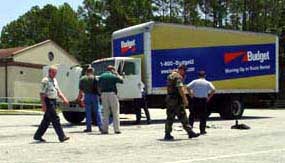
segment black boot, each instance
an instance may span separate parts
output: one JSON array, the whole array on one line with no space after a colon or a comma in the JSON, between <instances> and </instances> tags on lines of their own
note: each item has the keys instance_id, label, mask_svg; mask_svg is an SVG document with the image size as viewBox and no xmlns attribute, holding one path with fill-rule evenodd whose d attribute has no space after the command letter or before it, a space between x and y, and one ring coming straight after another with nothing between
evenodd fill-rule
<instances>
[{"instance_id":1,"label":"black boot","mask_svg":"<svg viewBox=\"0 0 285 163\"><path fill-rule=\"evenodd\" d=\"M34 140L41 142L46 142L46 140L41 137L38 137L34 136Z\"/></svg>"},{"instance_id":2,"label":"black boot","mask_svg":"<svg viewBox=\"0 0 285 163\"><path fill-rule=\"evenodd\" d=\"M204 130L201 130L200 133L200 135L204 135L208 133Z\"/></svg>"},{"instance_id":3,"label":"black boot","mask_svg":"<svg viewBox=\"0 0 285 163\"><path fill-rule=\"evenodd\" d=\"M190 139L193 138L197 137L201 134L196 133L192 131L191 130L188 134L188 136Z\"/></svg>"},{"instance_id":4,"label":"black boot","mask_svg":"<svg viewBox=\"0 0 285 163\"><path fill-rule=\"evenodd\" d=\"M147 120L147 124L151 124L151 120Z\"/></svg>"},{"instance_id":5,"label":"black boot","mask_svg":"<svg viewBox=\"0 0 285 163\"><path fill-rule=\"evenodd\" d=\"M170 133L166 133L164 139L165 140L173 140L174 138Z\"/></svg>"}]
</instances>

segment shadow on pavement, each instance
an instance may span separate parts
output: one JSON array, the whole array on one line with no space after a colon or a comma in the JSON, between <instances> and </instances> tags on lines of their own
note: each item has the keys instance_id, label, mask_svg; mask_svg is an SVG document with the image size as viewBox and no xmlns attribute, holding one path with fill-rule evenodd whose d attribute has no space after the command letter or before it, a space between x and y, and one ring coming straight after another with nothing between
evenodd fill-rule
<instances>
[{"instance_id":1,"label":"shadow on pavement","mask_svg":"<svg viewBox=\"0 0 285 163\"><path fill-rule=\"evenodd\" d=\"M121 118L120 121L120 125L123 126L140 125L147 125L161 124L165 124L166 119L153 119L150 124L148 124L146 120L141 120L140 124L137 124L135 120L128 120L128 118ZM273 118L275 117L257 116L243 116L240 120L251 120L264 119ZM86 125L85 122L81 122L83 123L77 124L66 123L62 124L63 129L64 128L72 128L76 126L84 126ZM211 117L207 120L210 121L233 121L236 119L226 120L222 119L219 117ZM0 126L3 127L21 127L26 126L28 125L18 126L20 125L12 126L14 125L11 125L7 126ZM36 125L29 125L33 127L37 127L40 125L38 124ZM176 118L175 122L179 123L180 121ZM53 127L51 123L49 127L50 128L52 128ZM198 118L195 122L199 122ZM77 133L84 133L82 132L81 131ZM94 125L93 125L93 127L98 127ZM113 125L112 123L111 126Z\"/></svg>"},{"instance_id":2,"label":"shadow on pavement","mask_svg":"<svg viewBox=\"0 0 285 163\"><path fill-rule=\"evenodd\" d=\"M132 121L128 120L129 121L120 120L120 125L122 126L135 125L151 125L149 124L148 124L146 120L140 120L142 121L138 124L137 124L135 120L130 120ZM154 124L156 120L152 120L151 123L152 124Z\"/></svg>"},{"instance_id":3,"label":"shadow on pavement","mask_svg":"<svg viewBox=\"0 0 285 163\"><path fill-rule=\"evenodd\" d=\"M127 121L121 120L121 124L122 126L135 125L145 125L160 124L164 124L166 120L167 119L153 119L155 120L151 120L151 124L147 124L146 120L142 120L140 124L136 124L135 121L136 120L131 121ZM274 117L258 116L243 116L240 120L250 120L263 119L274 118ZM222 119L219 117L211 117L206 121L233 121L236 119L230 119L228 120ZM178 118L176 118L175 122L180 122L180 121L176 119ZM195 119L195 122L199 122L198 118L196 121Z\"/></svg>"},{"instance_id":4,"label":"shadow on pavement","mask_svg":"<svg viewBox=\"0 0 285 163\"><path fill-rule=\"evenodd\" d=\"M169 143L167 142L171 143L172 142L183 141L187 141L192 140L190 141L198 140L195 138L193 138L189 139L191 138L179 139L174 138L174 140L165 140L161 138L162 139L157 139L157 141L165 142Z\"/></svg>"},{"instance_id":5,"label":"shadow on pavement","mask_svg":"<svg viewBox=\"0 0 285 163\"><path fill-rule=\"evenodd\" d=\"M264 117L258 116L244 116L240 119L262 119L275 118L273 117L266 117L262 116Z\"/></svg>"},{"instance_id":6,"label":"shadow on pavement","mask_svg":"<svg viewBox=\"0 0 285 163\"><path fill-rule=\"evenodd\" d=\"M170 142L168 143L175 142L185 140L190 140L188 139L178 139L168 140L160 139L156 139L159 141L164 142L168 142L166 143Z\"/></svg>"},{"instance_id":7,"label":"shadow on pavement","mask_svg":"<svg viewBox=\"0 0 285 163\"><path fill-rule=\"evenodd\" d=\"M58 144L63 142L48 142L50 141L43 142L35 141L33 142L28 143L31 144Z\"/></svg>"},{"instance_id":8,"label":"shadow on pavement","mask_svg":"<svg viewBox=\"0 0 285 163\"><path fill-rule=\"evenodd\" d=\"M80 126L83 124L78 124L74 125L76 124L65 123L60 125L63 127L61 128L72 128L76 126ZM35 127L37 127L35 128L39 127L40 124L36 124L38 125L31 125L29 126ZM53 127L52 123L51 123L48 128L53 128Z\"/></svg>"},{"instance_id":9,"label":"shadow on pavement","mask_svg":"<svg viewBox=\"0 0 285 163\"><path fill-rule=\"evenodd\" d=\"M275 118L273 117L259 116L244 116L241 118L238 119L241 120L250 120L253 119L251 120L258 119L262 119ZM211 117L207 120L210 121L232 121L236 119L222 119L219 117ZM197 121L196 119L195 121Z\"/></svg>"},{"instance_id":10,"label":"shadow on pavement","mask_svg":"<svg viewBox=\"0 0 285 163\"><path fill-rule=\"evenodd\" d=\"M78 131L71 131L67 133L80 133L84 134L85 132L84 133L82 129L82 131L80 130Z\"/></svg>"}]
</instances>

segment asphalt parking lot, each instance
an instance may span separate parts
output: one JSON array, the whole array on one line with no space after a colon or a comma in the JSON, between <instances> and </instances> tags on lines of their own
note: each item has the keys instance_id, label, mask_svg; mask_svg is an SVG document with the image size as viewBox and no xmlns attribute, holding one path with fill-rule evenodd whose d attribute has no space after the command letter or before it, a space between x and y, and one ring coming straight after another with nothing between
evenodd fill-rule
<instances>
[{"instance_id":1,"label":"asphalt parking lot","mask_svg":"<svg viewBox=\"0 0 285 163\"><path fill-rule=\"evenodd\" d=\"M212 114L208 122L207 135L192 139L188 139L186 134L183 130L178 122L174 124L173 136L175 137L175 141L163 141L164 129L165 110L155 109L150 110L153 121L151 125L133 125L135 115L121 115L121 128L122 134L118 135L113 134L111 126L109 135L100 135L98 129L93 127L93 133L82 133L85 128L84 124L76 126L71 125L61 117L62 124L67 135L72 138L68 141L60 144L51 125L44 137L48 141L45 143L36 143L32 138L35 131L41 120L42 115L0 115L0 163L30 163L47 162L51 163L55 162L66 163L94 162L115 163L120 162L124 163L129 162L158 162L164 163L168 162L179 163L197 162L230 163L285 163L285 109L247 109L244 114L244 118L239 122L250 126L251 130L234 130L229 128L234 124L234 121L220 120L218 114ZM193 130L198 131L198 122L196 122Z\"/></svg>"}]
</instances>

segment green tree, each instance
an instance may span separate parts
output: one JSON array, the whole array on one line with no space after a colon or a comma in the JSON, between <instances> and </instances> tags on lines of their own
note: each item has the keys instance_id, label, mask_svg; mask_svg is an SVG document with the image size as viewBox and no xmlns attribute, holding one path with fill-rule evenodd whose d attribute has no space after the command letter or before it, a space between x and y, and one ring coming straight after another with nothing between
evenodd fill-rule
<instances>
[{"instance_id":1,"label":"green tree","mask_svg":"<svg viewBox=\"0 0 285 163\"><path fill-rule=\"evenodd\" d=\"M225 20L227 20L228 12L228 1L226 0L203 0L199 2L199 7L200 5L201 10L205 16L205 20L204 18L205 24L207 26L209 26L223 28Z\"/></svg>"},{"instance_id":2,"label":"green tree","mask_svg":"<svg viewBox=\"0 0 285 163\"><path fill-rule=\"evenodd\" d=\"M81 20L85 23L85 27L86 39L82 41L84 44L81 48L83 53L81 54L82 58L82 62L86 63L90 63L92 61L96 59L105 57L110 56L110 40L111 36L107 35L106 36L105 25L105 21L103 17L104 13L104 5L103 1L85 0L83 2L83 6L79 7L78 12L80 20Z\"/></svg>"},{"instance_id":3,"label":"green tree","mask_svg":"<svg viewBox=\"0 0 285 163\"><path fill-rule=\"evenodd\" d=\"M127 21L132 25L143 23L151 20L153 16L152 13L152 5L151 1L147 0L130 0L128 1L123 1L123 6L125 6L125 9L127 17Z\"/></svg>"},{"instance_id":4,"label":"green tree","mask_svg":"<svg viewBox=\"0 0 285 163\"><path fill-rule=\"evenodd\" d=\"M123 4L131 1L129 0L127 0L124 2L120 0L106 0L105 6L106 16L106 27L109 32L113 32L113 31L127 27L128 27L131 22L133 22L128 16L128 12L127 8L131 8L126 6Z\"/></svg>"},{"instance_id":5,"label":"green tree","mask_svg":"<svg viewBox=\"0 0 285 163\"><path fill-rule=\"evenodd\" d=\"M227 24L227 28L233 29L236 30L240 30L244 27L243 23L244 25L246 22L246 15L242 15L247 12L245 11L244 10L244 5L243 1L239 0L232 0L230 4L229 5L229 23ZM243 0L245 1L247 0Z\"/></svg>"},{"instance_id":6,"label":"green tree","mask_svg":"<svg viewBox=\"0 0 285 163\"><path fill-rule=\"evenodd\" d=\"M49 38L50 38L56 42L62 47L64 47L67 51L76 56L76 58L80 59L81 61L81 51L80 47L81 45L81 41L86 39L85 28L84 23L78 19L78 17L77 13L73 10L69 4L65 3L61 6L59 6L57 13L54 15L53 20L49 27L50 34Z\"/></svg>"},{"instance_id":7,"label":"green tree","mask_svg":"<svg viewBox=\"0 0 285 163\"><path fill-rule=\"evenodd\" d=\"M184 19L184 24L200 25L199 24L200 20L200 16L198 10L198 8L199 0L184 0L182 6L183 6L183 10L182 14Z\"/></svg>"},{"instance_id":8,"label":"green tree","mask_svg":"<svg viewBox=\"0 0 285 163\"><path fill-rule=\"evenodd\" d=\"M183 16L182 15L183 11L182 6L183 4L183 0L154 0L152 1L153 9L154 20L162 22L171 23L178 23L182 24L183 20Z\"/></svg>"}]
</instances>

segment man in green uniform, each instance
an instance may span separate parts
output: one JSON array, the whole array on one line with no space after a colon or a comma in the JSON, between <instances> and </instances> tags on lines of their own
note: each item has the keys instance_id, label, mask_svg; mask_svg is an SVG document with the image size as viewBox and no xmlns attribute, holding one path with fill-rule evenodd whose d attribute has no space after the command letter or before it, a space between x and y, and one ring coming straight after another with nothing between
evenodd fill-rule
<instances>
[{"instance_id":1,"label":"man in green uniform","mask_svg":"<svg viewBox=\"0 0 285 163\"><path fill-rule=\"evenodd\" d=\"M172 130L172 126L176 115L181 122L185 131L188 133L188 137L191 138L198 137L199 135L192 131L192 127L189 124L186 114L185 110L185 106L188 106L188 102L187 98L185 94L186 89L184 87L183 81L186 71L186 66L184 65L180 65L177 71L174 71L168 76L167 81L167 94L166 99L167 113L167 117L165 127L165 135L164 139L167 140L173 140L174 138L171 134Z\"/></svg>"}]
</instances>

